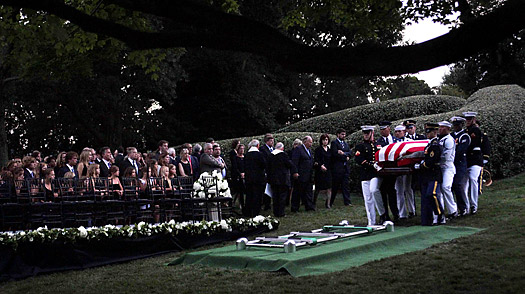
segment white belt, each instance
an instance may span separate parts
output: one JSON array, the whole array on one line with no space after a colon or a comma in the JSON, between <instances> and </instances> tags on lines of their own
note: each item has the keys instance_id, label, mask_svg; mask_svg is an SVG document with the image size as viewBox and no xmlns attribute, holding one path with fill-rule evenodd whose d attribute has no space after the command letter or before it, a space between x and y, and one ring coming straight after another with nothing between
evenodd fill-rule
<instances>
[{"instance_id":1,"label":"white belt","mask_svg":"<svg viewBox=\"0 0 525 294\"><path fill-rule=\"evenodd\" d=\"M479 151L482 149L479 147L475 147L474 149L473 147L473 151Z\"/></svg>"}]
</instances>

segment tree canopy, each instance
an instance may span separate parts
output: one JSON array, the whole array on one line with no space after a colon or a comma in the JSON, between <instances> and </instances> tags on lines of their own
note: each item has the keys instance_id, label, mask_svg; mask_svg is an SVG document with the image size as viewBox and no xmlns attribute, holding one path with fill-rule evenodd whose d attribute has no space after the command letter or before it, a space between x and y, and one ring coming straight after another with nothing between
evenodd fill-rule
<instances>
[{"instance_id":1,"label":"tree canopy","mask_svg":"<svg viewBox=\"0 0 525 294\"><path fill-rule=\"evenodd\" d=\"M359 75L396 75L421 71L461 60L497 43L525 28L525 4L522 0L488 1L496 7L476 17L467 1L453 1L410 0L401 14L401 20L432 16L442 21L454 11L463 12L461 25L442 36L419 44L393 47L383 46L377 42L368 43L360 42L356 36L345 36L354 43L348 46L331 47L302 42L295 37L284 34L276 27L235 12L237 1L219 1L222 10L204 1L178 0L104 0L105 4L121 7L132 13L144 13L161 20L163 24L157 30L140 30L103 17L88 14L62 0L0 0L0 4L29 8L50 13L73 22L86 31L109 36L122 41L134 49L185 47L198 47L254 53L276 61L286 68L300 72L309 72L324 75L354 76ZM336 0L323 2L303 0L294 3L291 7L286 7L287 1L274 1L275 5L285 12L285 25L306 27L308 23L322 21L325 11L333 22L349 27L361 23L360 29L367 27L367 18L371 24L385 18L388 25L396 23L388 17L390 12L402 9L401 1L391 0L346 1ZM369 41L372 34L363 34ZM383 27L385 22L378 22Z\"/></svg>"}]
</instances>

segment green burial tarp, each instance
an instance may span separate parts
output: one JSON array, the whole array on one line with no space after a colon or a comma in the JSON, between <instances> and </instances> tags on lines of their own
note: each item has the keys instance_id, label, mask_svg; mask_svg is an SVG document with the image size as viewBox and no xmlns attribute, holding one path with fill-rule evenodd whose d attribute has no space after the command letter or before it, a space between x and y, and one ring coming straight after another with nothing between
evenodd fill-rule
<instances>
[{"instance_id":1,"label":"green burial tarp","mask_svg":"<svg viewBox=\"0 0 525 294\"><path fill-rule=\"evenodd\" d=\"M449 241L453 239L473 234L482 230L477 228L465 227L439 226L428 227L418 226L396 228L394 232L382 231L360 237L342 239L311 246L298 247L295 253L284 253L282 248L247 247L246 250L236 250L236 245L214 249L189 253L173 261L168 265L187 264L200 264L209 266L236 269L247 269L263 271L274 271L285 270L295 277L322 274L339 271L379 259L402 254L427 248L435 244Z\"/></svg>"}]
</instances>

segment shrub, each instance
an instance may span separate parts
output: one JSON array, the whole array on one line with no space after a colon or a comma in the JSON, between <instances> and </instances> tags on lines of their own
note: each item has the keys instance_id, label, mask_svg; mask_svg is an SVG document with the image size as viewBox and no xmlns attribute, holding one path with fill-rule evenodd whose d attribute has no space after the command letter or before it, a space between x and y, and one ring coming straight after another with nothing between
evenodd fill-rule
<instances>
[{"instance_id":1,"label":"shrub","mask_svg":"<svg viewBox=\"0 0 525 294\"><path fill-rule=\"evenodd\" d=\"M453 116L457 115L461 116L464 111L474 111L478 112L478 118L481 122L481 131L487 133L492 146L492 153L491 158L487 167L494 177L498 178L511 176L525 171L525 133L521 132L525 129L525 120L522 119L525 115L525 89L516 85L500 85L481 89L468 98L466 105L459 109L453 111L431 115L426 115L417 117L413 117L417 122L417 128L419 133L423 133L423 127L426 122L437 122L450 119ZM362 139L361 132L358 131L353 133L349 137L349 144L354 145ZM403 119L392 122L395 125L402 123ZM376 138L380 135L376 126Z\"/></svg>"},{"instance_id":2,"label":"shrub","mask_svg":"<svg viewBox=\"0 0 525 294\"><path fill-rule=\"evenodd\" d=\"M414 96L359 106L307 119L283 128L276 132L303 132L334 133L337 128L344 128L349 133L359 130L361 125L374 125L383 120L400 120L411 117L446 112L458 109L464 105L466 100L461 98L441 95L420 95Z\"/></svg>"}]
</instances>

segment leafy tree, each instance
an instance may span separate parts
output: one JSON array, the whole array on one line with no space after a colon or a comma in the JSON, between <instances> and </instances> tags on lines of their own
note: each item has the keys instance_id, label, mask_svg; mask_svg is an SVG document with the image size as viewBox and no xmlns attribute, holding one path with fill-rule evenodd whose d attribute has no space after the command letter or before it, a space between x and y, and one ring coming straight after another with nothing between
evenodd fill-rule
<instances>
[{"instance_id":1,"label":"leafy tree","mask_svg":"<svg viewBox=\"0 0 525 294\"><path fill-rule=\"evenodd\" d=\"M293 36L286 36L276 28L243 16L225 13L199 1L183 0L179 1L159 0L105 0L105 3L115 4L132 12L147 13L172 24L155 31L138 30L100 17L89 15L60 0L39 1L35 0L0 0L0 4L14 5L46 11L78 24L84 30L113 37L124 42L134 49L141 49L183 47L200 47L253 53L271 58L287 68L299 72L311 72L323 75L353 76L360 75L395 75L421 71L457 61L498 43L525 27L522 16L525 12L525 4L522 0L492 1L486 3L497 3L494 9L479 10L487 13L475 14L467 1L459 0L456 10L454 1L411 0L403 10L407 19L415 19L429 15L444 18L452 12L460 11L464 20L457 28L442 36L420 44L395 47L383 47L360 42L356 45L337 48L320 47L307 43L301 43ZM332 17L344 24L364 21L352 8L359 7L363 15L382 15L373 13L377 9L383 13L394 10L396 6L402 8L397 0L377 0L359 1L355 0L337 10L328 9L329 13L343 12L341 17ZM310 7L317 12L313 16L322 15L323 9L329 4L339 5L349 2L334 1L299 1L299 5L305 3L301 9L286 10L285 14L291 12L290 19L301 25L308 24ZM380 17L375 17L370 22L380 21ZM222 3L235 3L232 1L223 1Z\"/></svg>"},{"instance_id":2,"label":"leafy tree","mask_svg":"<svg viewBox=\"0 0 525 294\"><path fill-rule=\"evenodd\" d=\"M381 80L377 83L377 87L373 95L374 98L378 98L383 101L383 100L400 98L405 97L416 95L427 95L432 94L431 88L427 85L425 81L420 80L413 76L400 76L398 77Z\"/></svg>"}]
</instances>

